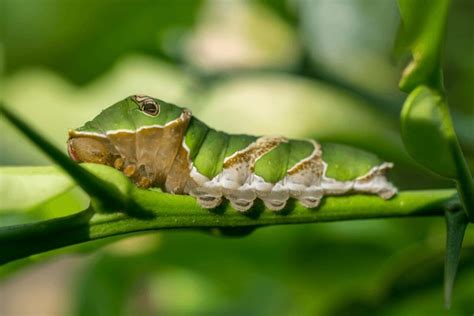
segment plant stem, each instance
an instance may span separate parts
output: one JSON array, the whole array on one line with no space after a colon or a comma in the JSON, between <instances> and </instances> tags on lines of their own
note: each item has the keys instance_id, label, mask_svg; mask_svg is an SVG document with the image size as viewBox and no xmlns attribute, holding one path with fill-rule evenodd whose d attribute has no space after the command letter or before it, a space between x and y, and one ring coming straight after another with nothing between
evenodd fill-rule
<instances>
[{"instance_id":1,"label":"plant stem","mask_svg":"<svg viewBox=\"0 0 474 316\"><path fill-rule=\"evenodd\" d=\"M150 219L142 219L129 216L123 213L99 214L89 209L73 215L41 222L0 228L0 264L43 252L92 240L134 232L167 229L201 229L233 227L256 227L272 225L324 222L375 218L429 216L442 216L445 210L455 204L459 206L456 190L405 191L400 193L393 199L386 201L374 196L357 195L351 196L329 197L324 199L322 205L315 209L307 209L294 202L289 204L286 212L278 213L265 210L263 206L257 205L252 213L246 214L237 212L227 205L212 211L201 209L192 197L166 194L159 192L138 189L133 193L135 199L141 207L153 213L154 217Z\"/></svg>"},{"instance_id":2,"label":"plant stem","mask_svg":"<svg viewBox=\"0 0 474 316\"><path fill-rule=\"evenodd\" d=\"M457 162L456 166L457 168L457 179L456 183L462 205L470 222L474 222L474 182L471 175L469 168L460 148L459 143L456 142L455 146L458 149L454 151L455 158Z\"/></svg>"},{"instance_id":3,"label":"plant stem","mask_svg":"<svg viewBox=\"0 0 474 316\"><path fill-rule=\"evenodd\" d=\"M456 178L455 180L463 208L470 222L474 222L474 183L468 166L460 145L453 125L447 102L445 97L445 102L441 104L441 109L444 119L447 123L445 124L446 132L448 136L451 149L451 153L455 162L456 174Z\"/></svg>"}]
</instances>

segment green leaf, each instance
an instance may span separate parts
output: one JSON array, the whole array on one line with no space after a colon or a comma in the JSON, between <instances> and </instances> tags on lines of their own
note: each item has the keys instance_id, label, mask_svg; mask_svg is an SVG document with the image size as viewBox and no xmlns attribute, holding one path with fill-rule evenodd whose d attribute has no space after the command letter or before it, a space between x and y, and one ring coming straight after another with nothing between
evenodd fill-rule
<instances>
[{"instance_id":1,"label":"green leaf","mask_svg":"<svg viewBox=\"0 0 474 316\"><path fill-rule=\"evenodd\" d=\"M46 167L0 167L0 226L25 223L33 221L44 220L56 217L69 215L87 208L90 200L88 196L80 188L76 186L73 180L62 172L60 168L50 166Z\"/></svg>"},{"instance_id":2,"label":"green leaf","mask_svg":"<svg viewBox=\"0 0 474 316\"><path fill-rule=\"evenodd\" d=\"M0 215L6 211L23 212L33 209L52 198L70 189L74 186L74 182L70 178L63 176L65 174L55 167L0 167L0 199L3 203L0 203ZM17 198L21 195L21 199Z\"/></svg>"},{"instance_id":3,"label":"green leaf","mask_svg":"<svg viewBox=\"0 0 474 316\"><path fill-rule=\"evenodd\" d=\"M110 185L95 175L89 172L70 159L41 135L2 104L0 104L0 113L28 138L51 158L55 162L65 170L79 185L86 192L93 198L94 205L96 210L111 209L126 211L125 210L136 207L128 198L126 194L115 185Z\"/></svg>"},{"instance_id":4,"label":"green leaf","mask_svg":"<svg viewBox=\"0 0 474 316\"><path fill-rule=\"evenodd\" d=\"M456 274L458 268L463 240L468 221L465 213L459 210L454 212L446 212L447 237L446 240L446 249L444 283L444 296L446 309L450 307L453 287Z\"/></svg>"},{"instance_id":5,"label":"green leaf","mask_svg":"<svg viewBox=\"0 0 474 316\"><path fill-rule=\"evenodd\" d=\"M403 141L408 152L416 161L425 167L438 174L456 181L465 210L472 222L474 219L474 186L470 172L462 152L454 130L446 101L440 93L425 86L420 86L413 91L408 97L403 107L401 115L401 132Z\"/></svg>"},{"instance_id":6,"label":"green leaf","mask_svg":"<svg viewBox=\"0 0 474 316\"><path fill-rule=\"evenodd\" d=\"M425 86L421 86L413 91L406 100L401 114L401 133L406 148L411 156L422 165L434 172L445 177L452 178L456 178L456 171L454 158L451 150L454 134L449 114L443 99L437 92Z\"/></svg>"},{"instance_id":7,"label":"green leaf","mask_svg":"<svg viewBox=\"0 0 474 316\"><path fill-rule=\"evenodd\" d=\"M402 51L409 50L413 59L405 69L399 84L401 90L407 92L411 91L419 85L426 84L432 87L437 88L442 87L441 60L441 50L443 43L445 29L450 0L436 0L432 1L420 0L399 0L399 7L401 16L401 20L395 46L395 50L399 55Z\"/></svg>"},{"instance_id":8,"label":"green leaf","mask_svg":"<svg viewBox=\"0 0 474 316\"><path fill-rule=\"evenodd\" d=\"M449 309L454 281L458 265L464 234L468 221L474 222L474 183L456 135L446 100L442 94L444 90L441 63L442 45L450 0L425 1L421 0L399 0L400 10L402 21L397 40L398 49L408 48L411 52L413 60L405 69L399 85L401 89L407 92L411 92L404 105L401 116L401 132L405 146L412 157L427 168L440 175L450 178L456 182L463 208L465 212L446 213L447 227L446 259L445 266L445 304Z\"/></svg>"}]
</instances>

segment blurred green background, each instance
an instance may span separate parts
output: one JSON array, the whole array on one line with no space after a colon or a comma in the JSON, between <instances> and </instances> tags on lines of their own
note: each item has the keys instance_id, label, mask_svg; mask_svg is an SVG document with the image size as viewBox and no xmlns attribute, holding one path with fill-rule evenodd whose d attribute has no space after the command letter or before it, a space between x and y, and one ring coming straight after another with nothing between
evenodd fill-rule
<instances>
[{"instance_id":1,"label":"blurred green background","mask_svg":"<svg viewBox=\"0 0 474 316\"><path fill-rule=\"evenodd\" d=\"M64 150L68 128L77 127L109 105L131 94L148 94L187 107L208 125L229 132L260 134L279 134L296 138L312 138L349 144L370 150L396 165L392 176L399 189L450 188L450 183L420 168L406 155L399 135L398 118L405 95L398 90L397 84L406 59L396 60L392 52L399 20L396 0L346 0L177 1L167 0L153 1L1 0L0 7L2 74L0 85L1 98ZM358 221L354 222L262 228L243 238L217 238L201 232L168 232L144 234L92 243L35 264L24 264L0 272L0 315L380 315L444 315L442 292L444 222L442 218ZM474 163L474 1L453 1L449 17L444 64L446 89L458 135L472 171ZM471 224L468 230L450 315L468 315L474 312L474 233ZM50 161L1 119L0 165L49 165Z\"/></svg>"}]
</instances>

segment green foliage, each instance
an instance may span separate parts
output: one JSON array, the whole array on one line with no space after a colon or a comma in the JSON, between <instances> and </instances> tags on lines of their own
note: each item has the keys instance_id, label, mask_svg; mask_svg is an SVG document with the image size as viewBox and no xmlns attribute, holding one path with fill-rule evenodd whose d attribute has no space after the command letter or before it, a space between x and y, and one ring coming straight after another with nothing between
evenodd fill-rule
<instances>
[{"instance_id":1,"label":"green foliage","mask_svg":"<svg viewBox=\"0 0 474 316\"><path fill-rule=\"evenodd\" d=\"M76 186L72 179L68 177L57 167L2 167L0 170L0 201L0 226L18 224L33 221L45 220L56 217L69 215L87 207L90 199L81 189ZM22 199L15 198L22 195Z\"/></svg>"},{"instance_id":2,"label":"green foliage","mask_svg":"<svg viewBox=\"0 0 474 316\"><path fill-rule=\"evenodd\" d=\"M408 97L405 103L401 117L401 130L402 136L405 146L412 157L422 165L436 173L449 178L455 178L457 173L455 158L453 154L457 146L457 140L452 126L447 107L443 98L438 92L425 86L418 86Z\"/></svg>"},{"instance_id":3,"label":"green foliage","mask_svg":"<svg viewBox=\"0 0 474 316\"><path fill-rule=\"evenodd\" d=\"M440 300L442 285L443 252L441 243L421 239L413 244L411 228L421 228L424 219L404 219L399 221L405 228L390 230L390 224L397 220L356 221L348 223L335 223L320 225L276 226L258 230L253 234L240 240L216 238L193 232L184 232L155 235L136 236L128 239L130 244L119 242L97 254L81 276L75 297L80 298L74 308L80 315L113 313L117 309L128 310L130 315L139 313L145 307L140 299L145 293L153 298L145 306L158 313L181 314L218 314L225 313L321 315L369 315L415 315L419 311L441 316L444 312ZM461 277L457 285L456 301L449 314L462 315L470 312L472 307L471 299L474 294L472 265L474 261L473 242L466 245L459 272ZM114 300L115 294L127 292L128 300ZM393 249L402 246L410 246L402 252L394 253ZM174 249L188 249L185 253ZM350 258L350 263L340 258Z\"/></svg>"},{"instance_id":4,"label":"green foliage","mask_svg":"<svg viewBox=\"0 0 474 316\"><path fill-rule=\"evenodd\" d=\"M6 76L2 78L1 98L63 150L67 128L79 126L99 112L105 105L132 94L145 93L187 106L208 124L226 131L256 134L277 134L346 144L366 149L396 164L391 176L404 193L388 209L369 197L334 199L325 199L321 209L300 213L294 204L282 215L267 214L261 205L248 216L233 213L224 206L215 213L197 208L192 198L173 197L157 192L127 191L131 184L114 170L87 165L81 167L117 190L141 201L158 215L146 220L124 212L84 212L91 198L62 171L52 167L0 168L0 226L24 234L27 241L14 240L7 246L19 255L21 249L38 254L14 261L0 267L1 308L31 306L43 313L34 293L52 294L47 290L64 284L58 299L63 305L60 313L75 315L225 314L320 315L442 315L443 223L438 216L430 217L342 222L338 220L387 216L439 215L449 209L445 291L447 299L456 273L456 288L450 315L467 315L473 312L473 225L467 225L462 251L460 245L466 216L460 211L460 198L466 203L469 174L461 171L458 157L443 126L454 126L468 165L474 167L473 116L474 112L472 19L474 8L473 1L404 1L399 4L403 21L398 38L399 53L407 49L413 59L399 86L425 96L423 103L410 105L411 110L431 107L432 112L421 120L405 117L409 133L406 149L422 166L413 162L404 150L397 123L404 96L396 86L400 70L390 62L393 29L399 19L396 2L286 0L232 1L207 2L203 7L200 1L117 1L83 2L47 0L2 1L0 28ZM1 117L0 165L41 165L49 162ZM335 220L331 224L273 226L263 229L252 225L266 220L269 225L289 221L301 222ZM424 170L457 179L460 197L453 190L433 190L454 185ZM161 230L178 226L174 222L196 225L190 233L185 226L177 233ZM64 261L71 261L81 269L62 271ZM412 147L429 145L433 158ZM448 99L453 122L443 119ZM134 230L154 231L146 236L132 236ZM431 131L423 142L422 120ZM198 60L213 68L211 76ZM239 239L210 237L215 236L247 236ZM444 151L445 162L436 163L436 159ZM30 276L37 273L49 286ZM441 77L445 76L446 91L441 90ZM452 6L445 32L448 5ZM441 169L445 163L454 169Z\"/></svg>"},{"instance_id":5,"label":"green foliage","mask_svg":"<svg viewBox=\"0 0 474 316\"><path fill-rule=\"evenodd\" d=\"M30 140L45 152L54 161L70 174L75 181L80 184L83 189L94 199L102 205L96 205L97 210L109 208L115 208L119 209L127 208L129 203L128 198L121 189L127 189L122 186L109 186L101 179L83 169L65 155L41 135L34 131L33 129L7 109L4 105L0 103L0 114L2 114L27 136Z\"/></svg>"},{"instance_id":6,"label":"green foliage","mask_svg":"<svg viewBox=\"0 0 474 316\"><path fill-rule=\"evenodd\" d=\"M445 304L448 308L451 303L451 295L462 246L463 239L468 220L474 223L474 182L457 138L449 112L444 90L441 62L443 44L449 5L449 0L442 0L430 2L419 0L415 1L399 0L400 11L402 18L398 41L398 48L405 46L411 50L413 61L406 67L400 82L400 89L410 93L404 105L401 116L401 133L406 148L411 156L421 164L439 175L450 178L456 182L465 214L446 212L447 232L445 274Z\"/></svg>"},{"instance_id":7,"label":"green foliage","mask_svg":"<svg viewBox=\"0 0 474 316\"><path fill-rule=\"evenodd\" d=\"M399 6L401 18L401 22L397 39L396 48L399 53L404 50L410 50L412 58L411 62L405 69L399 84L402 91L409 92L418 86L424 84L434 88L442 88L441 58L446 24L450 0L438 0L434 1L414 0L399 0Z\"/></svg>"},{"instance_id":8,"label":"green foliage","mask_svg":"<svg viewBox=\"0 0 474 316\"><path fill-rule=\"evenodd\" d=\"M3 22L6 60L5 69L9 73L26 66L37 64L42 64L60 71L74 82L84 84L112 66L114 61L130 51L137 51L159 56L170 56L175 59L178 50L183 30L192 26L201 5L201 1L119 1L116 6L111 6L109 1L90 2L86 5L79 2L70 2L62 6L60 0L31 1L18 6L14 0L6 0L4 9L7 13ZM24 50L35 50L35 55L27 54ZM57 48L57 42L61 42L62 50ZM44 11L48 14L37 14Z\"/></svg>"},{"instance_id":9,"label":"green foliage","mask_svg":"<svg viewBox=\"0 0 474 316\"><path fill-rule=\"evenodd\" d=\"M471 221L474 221L474 184L472 177L457 139L446 102L439 91L433 90L424 86L418 86L409 96L404 105L401 117L401 131L404 144L411 156L421 164L439 175L450 178L457 183L464 208Z\"/></svg>"}]
</instances>

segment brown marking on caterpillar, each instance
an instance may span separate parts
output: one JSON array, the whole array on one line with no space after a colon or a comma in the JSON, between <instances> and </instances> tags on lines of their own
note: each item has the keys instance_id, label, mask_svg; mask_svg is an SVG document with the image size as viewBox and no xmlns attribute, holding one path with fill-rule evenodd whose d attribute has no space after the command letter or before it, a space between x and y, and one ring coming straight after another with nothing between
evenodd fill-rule
<instances>
[{"instance_id":1,"label":"brown marking on caterpillar","mask_svg":"<svg viewBox=\"0 0 474 316\"><path fill-rule=\"evenodd\" d=\"M371 169L367 174L361 176L356 179L359 183L368 183L378 176L384 176L393 166L393 164L389 163L385 163L381 165Z\"/></svg>"},{"instance_id":2,"label":"brown marking on caterpillar","mask_svg":"<svg viewBox=\"0 0 474 316\"><path fill-rule=\"evenodd\" d=\"M68 144L68 151L71 157L75 160L79 162L88 162L102 164L107 164L111 163L112 159L112 154L111 149L107 141L104 141L104 139L92 137L84 137L82 138L75 138L71 140Z\"/></svg>"},{"instance_id":3,"label":"brown marking on caterpillar","mask_svg":"<svg viewBox=\"0 0 474 316\"><path fill-rule=\"evenodd\" d=\"M311 172L315 176L319 178L323 175L324 169L324 164L322 158L322 154L321 145L313 141L310 142L314 144L314 150L310 156L302 160L296 164L287 171L287 175L292 176L301 173L307 172Z\"/></svg>"},{"instance_id":4,"label":"brown marking on caterpillar","mask_svg":"<svg viewBox=\"0 0 474 316\"><path fill-rule=\"evenodd\" d=\"M167 182L168 192L177 193L182 193L186 184L191 166L187 149L183 147L183 138L192 114L186 109L180 117L164 126L147 126L134 131L123 130L111 131L104 134L99 134L83 132L69 131L68 150L72 159L79 162L90 162L108 165L120 170L139 186L144 187L158 186L164 188Z\"/></svg>"},{"instance_id":5,"label":"brown marking on caterpillar","mask_svg":"<svg viewBox=\"0 0 474 316\"><path fill-rule=\"evenodd\" d=\"M168 174L164 185L167 192L171 192L177 194L184 194L185 187L190 178L191 163L189 157L189 151L183 145L179 150L171 167Z\"/></svg>"},{"instance_id":6,"label":"brown marking on caterpillar","mask_svg":"<svg viewBox=\"0 0 474 316\"><path fill-rule=\"evenodd\" d=\"M224 160L223 169L229 169L235 166L247 163L249 165L249 169L253 171L255 163L262 156L278 146L281 142L287 142L286 138L278 136L279 137L272 137L267 136L259 138L256 142L251 144L243 150L238 151L229 157Z\"/></svg>"},{"instance_id":7,"label":"brown marking on caterpillar","mask_svg":"<svg viewBox=\"0 0 474 316\"><path fill-rule=\"evenodd\" d=\"M136 147L136 138L135 134L130 133L126 132L116 132L118 133L108 134L107 138L112 146L114 147L116 152L125 160L125 164L137 164Z\"/></svg>"}]
</instances>

